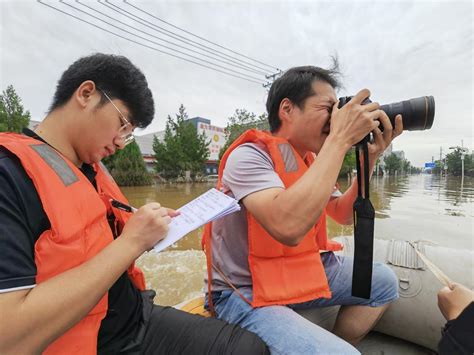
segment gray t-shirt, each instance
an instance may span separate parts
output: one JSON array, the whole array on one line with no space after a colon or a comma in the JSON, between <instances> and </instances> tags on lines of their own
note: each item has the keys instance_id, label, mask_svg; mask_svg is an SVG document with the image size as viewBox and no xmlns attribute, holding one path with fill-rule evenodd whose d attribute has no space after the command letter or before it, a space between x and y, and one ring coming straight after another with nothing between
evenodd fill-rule
<instances>
[{"instance_id":1,"label":"gray t-shirt","mask_svg":"<svg viewBox=\"0 0 474 355\"><path fill-rule=\"evenodd\" d=\"M271 158L265 146L257 143L246 143L236 148L229 156L224 171L222 180L224 193L236 198L239 202L249 194L269 188L284 188L284 184L276 172ZM252 286L252 281L248 261L248 242L246 208L241 202L241 210L213 222L212 237L212 258L213 262L231 282L236 287ZM231 288L223 279L217 271L213 269L213 281L212 286L213 290L218 291Z\"/></svg>"}]
</instances>

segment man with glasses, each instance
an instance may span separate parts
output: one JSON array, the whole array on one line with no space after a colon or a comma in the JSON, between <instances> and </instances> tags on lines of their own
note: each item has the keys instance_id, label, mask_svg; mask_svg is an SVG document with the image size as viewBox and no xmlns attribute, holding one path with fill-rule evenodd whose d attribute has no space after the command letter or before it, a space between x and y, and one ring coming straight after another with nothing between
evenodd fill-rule
<instances>
[{"instance_id":1,"label":"man with glasses","mask_svg":"<svg viewBox=\"0 0 474 355\"><path fill-rule=\"evenodd\" d=\"M105 92L99 89L100 91L117 111L122 122L122 124L118 132L118 134L119 138L123 140L123 148L134 141L134 137L133 133L134 129L133 125L127 120L120 110Z\"/></svg>"},{"instance_id":2,"label":"man with glasses","mask_svg":"<svg viewBox=\"0 0 474 355\"><path fill-rule=\"evenodd\" d=\"M128 203L119 188L101 166L100 161L133 141L133 128L148 126L154 117L153 98L144 75L126 57L96 54L76 60L65 72L60 79L48 114L34 132L27 129L22 134L0 133L0 315L0 353L93 354L245 353L266 353L265 344L253 334L213 318L203 318L171 308L153 305L154 291L146 291L143 275L134 265L134 260L166 236L168 225L177 212L165 208L156 202L145 205L132 214L113 208L110 203L112 199Z\"/></svg>"}]
</instances>

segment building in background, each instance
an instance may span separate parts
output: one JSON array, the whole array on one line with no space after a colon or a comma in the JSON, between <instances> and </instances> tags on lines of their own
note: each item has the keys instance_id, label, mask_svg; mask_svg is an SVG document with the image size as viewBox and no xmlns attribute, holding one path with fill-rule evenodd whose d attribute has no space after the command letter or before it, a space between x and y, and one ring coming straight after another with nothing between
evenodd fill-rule
<instances>
[{"instance_id":1,"label":"building in background","mask_svg":"<svg viewBox=\"0 0 474 355\"><path fill-rule=\"evenodd\" d=\"M376 168L376 175L383 174L385 174L385 164L384 159L392 153L393 147L392 143L390 143L390 144L382 154L379 159ZM380 169L381 171L378 170Z\"/></svg>"},{"instance_id":2,"label":"building in background","mask_svg":"<svg viewBox=\"0 0 474 355\"><path fill-rule=\"evenodd\" d=\"M220 150L225 144L226 140L224 130L224 128L219 127L211 125L211 121L208 119L200 117L195 117L188 120L187 121L191 123L196 127L198 135L204 133L207 140L210 140L209 148L209 157L206 163L205 171L207 175L212 174L218 174L218 168L219 154Z\"/></svg>"},{"instance_id":3,"label":"building in background","mask_svg":"<svg viewBox=\"0 0 474 355\"><path fill-rule=\"evenodd\" d=\"M155 161L156 163L155 154L153 148L153 144L154 136L156 136L160 142L164 140L165 131L158 131L160 132L155 132L139 136L135 136L135 139L139 147L145 163L147 170L152 173L155 172Z\"/></svg>"},{"instance_id":4,"label":"building in background","mask_svg":"<svg viewBox=\"0 0 474 355\"><path fill-rule=\"evenodd\" d=\"M195 117L187 120L189 122L193 124L197 130L198 134L204 133L207 139L210 140L209 148L209 157L205 167L205 172L207 175L212 174L217 174L219 150L224 146L226 140L224 130L224 128L211 125L211 121L208 119L200 117ZM159 131L157 132L151 133L140 136L136 136L136 140L139 146L147 167L147 171L154 172L154 165L156 161L153 149L153 139L156 135L159 141L163 141L164 139L165 131Z\"/></svg>"}]
</instances>

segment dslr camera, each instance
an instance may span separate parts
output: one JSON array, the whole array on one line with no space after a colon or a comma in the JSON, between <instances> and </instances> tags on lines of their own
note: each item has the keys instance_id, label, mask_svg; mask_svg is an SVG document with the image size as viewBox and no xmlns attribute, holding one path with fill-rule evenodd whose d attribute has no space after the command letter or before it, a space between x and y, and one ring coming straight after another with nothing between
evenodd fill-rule
<instances>
[{"instance_id":1,"label":"dslr camera","mask_svg":"<svg viewBox=\"0 0 474 355\"><path fill-rule=\"evenodd\" d=\"M404 130L414 131L415 130L426 130L431 128L433 123L435 111L435 102L433 96L421 96L423 97L414 98L404 101L381 105L379 109L383 110L388 116L393 127L395 127L395 117L398 113L402 115L403 126ZM340 97L338 107L341 108L350 101L353 96ZM368 98L361 103L366 104L373 102ZM361 143L370 139L370 135L360 142ZM378 127L383 131L383 124Z\"/></svg>"}]
</instances>

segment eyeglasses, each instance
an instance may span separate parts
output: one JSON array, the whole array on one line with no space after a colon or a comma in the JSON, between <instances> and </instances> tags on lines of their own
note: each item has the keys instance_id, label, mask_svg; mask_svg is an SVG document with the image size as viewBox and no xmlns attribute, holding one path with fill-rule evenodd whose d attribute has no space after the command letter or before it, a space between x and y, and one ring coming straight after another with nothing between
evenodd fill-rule
<instances>
[{"instance_id":1,"label":"eyeglasses","mask_svg":"<svg viewBox=\"0 0 474 355\"><path fill-rule=\"evenodd\" d=\"M117 111L119 114L122 124L118 132L118 137L123 141L124 147L133 142L135 138L133 134L134 129L132 125L125 117L120 110L113 102L110 98L103 90L99 89L99 90L113 106Z\"/></svg>"}]
</instances>

